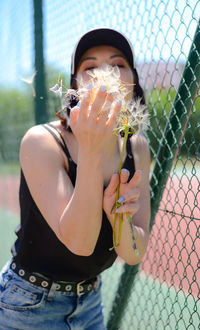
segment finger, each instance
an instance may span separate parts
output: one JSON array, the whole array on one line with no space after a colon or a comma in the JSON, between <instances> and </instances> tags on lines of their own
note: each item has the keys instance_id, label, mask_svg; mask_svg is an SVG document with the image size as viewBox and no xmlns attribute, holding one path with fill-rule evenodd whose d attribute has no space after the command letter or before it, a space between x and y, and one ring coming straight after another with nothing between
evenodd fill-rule
<instances>
[{"instance_id":1,"label":"finger","mask_svg":"<svg viewBox=\"0 0 200 330\"><path fill-rule=\"evenodd\" d=\"M140 206L138 200L137 202L131 203L126 203L121 206L117 209L116 208L115 213L119 214L128 213L131 215L133 215L138 211Z\"/></svg>"},{"instance_id":2,"label":"finger","mask_svg":"<svg viewBox=\"0 0 200 330\"><path fill-rule=\"evenodd\" d=\"M93 104L91 106L90 117L89 115L90 120L94 121L94 120L96 121L98 116L101 111L106 98L107 93L106 92L106 86L102 85L99 89L94 100Z\"/></svg>"},{"instance_id":3,"label":"finger","mask_svg":"<svg viewBox=\"0 0 200 330\"><path fill-rule=\"evenodd\" d=\"M120 183L124 184L127 183L130 173L129 170L128 170L124 168L121 170L120 179Z\"/></svg>"},{"instance_id":4,"label":"finger","mask_svg":"<svg viewBox=\"0 0 200 330\"><path fill-rule=\"evenodd\" d=\"M120 99L119 101L117 101L113 107L112 111L111 112L107 122L107 126L108 126L113 130L116 125L117 115L118 117L121 107L122 103Z\"/></svg>"},{"instance_id":5,"label":"finger","mask_svg":"<svg viewBox=\"0 0 200 330\"><path fill-rule=\"evenodd\" d=\"M113 174L109 183L107 187L104 192L104 194L107 194L105 195L110 196L114 194L115 192L116 194L116 190L119 183L119 175L115 173L116 174Z\"/></svg>"},{"instance_id":6,"label":"finger","mask_svg":"<svg viewBox=\"0 0 200 330\"><path fill-rule=\"evenodd\" d=\"M98 114L98 123L102 125L106 125L104 124L106 123L108 119L112 108L113 98L111 94L107 94L105 101L99 113Z\"/></svg>"},{"instance_id":7,"label":"finger","mask_svg":"<svg viewBox=\"0 0 200 330\"><path fill-rule=\"evenodd\" d=\"M134 202L138 200L140 196L140 192L139 188L134 188L136 189L133 189L122 196L118 199L118 203Z\"/></svg>"},{"instance_id":8,"label":"finger","mask_svg":"<svg viewBox=\"0 0 200 330\"><path fill-rule=\"evenodd\" d=\"M88 118L89 110L90 101L92 90L92 83L89 83L88 88L86 92L83 97L82 96L80 103L79 101L78 105L80 108L80 114L79 116L80 120L84 120Z\"/></svg>"},{"instance_id":9,"label":"finger","mask_svg":"<svg viewBox=\"0 0 200 330\"><path fill-rule=\"evenodd\" d=\"M130 181L129 184L131 188L135 188L136 187L140 184L142 176L142 172L141 170L137 170L134 174L134 175Z\"/></svg>"},{"instance_id":10,"label":"finger","mask_svg":"<svg viewBox=\"0 0 200 330\"><path fill-rule=\"evenodd\" d=\"M109 113L107 110L101 110L97 117L96 122L103 127L107 127L105 125L107 121Z\"/></svg>"},{"instance_id":11,"label":"finger","mask_svg":"<svg viewBox=\"0 0 200 330\"><path fill-rule=\"evenodd\" d=\"M107 94L105 101L102 108L102 112L106 111L108 113L110 112L112 107L113 101L113 97L112 93L108 93L110 94Z\"/></svg>"},{"instance_id":12,"label":"finger","mask_svg":"<svg viewBox=\"0 0 200 330\"><path fill-rule=\"evenodd\" d=\"M134 188L136 189L133 189L119 198L118 200L118 204L119 203L134 202L138 200L140 196L140 190L138 188Z\"/></svg>"}]
</instances>

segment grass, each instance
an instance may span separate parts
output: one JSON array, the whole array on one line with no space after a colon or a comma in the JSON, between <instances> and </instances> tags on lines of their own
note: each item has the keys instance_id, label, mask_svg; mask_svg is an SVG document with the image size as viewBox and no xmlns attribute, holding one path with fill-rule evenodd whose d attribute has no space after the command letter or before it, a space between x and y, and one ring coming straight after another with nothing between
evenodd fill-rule
<instances>
[{"instance_id":1,"label":"grass","mask_svg":"<svg viewBox=\"0 0 200 330\"><path fill-rule=\"evenodd\" d=\"M0 167L0 175L4 176L9 175L19 175L20 171L20 166L18 161L12 161L14 162L9 161L11 162L2 163Z\"/></svg>"}]
</instances>

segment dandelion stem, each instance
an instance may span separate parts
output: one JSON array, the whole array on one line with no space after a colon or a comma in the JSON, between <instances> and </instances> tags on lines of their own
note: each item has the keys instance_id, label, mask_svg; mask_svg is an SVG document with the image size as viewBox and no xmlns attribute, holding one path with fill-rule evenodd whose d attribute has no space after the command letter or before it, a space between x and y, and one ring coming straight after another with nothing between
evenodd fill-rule
<instances>
[{"instance_id":1,"label":"dandelion stem","mask_svg":"<svg viewBox=\"0 0 200 330\"><path fill-rule=\"evenodd\" d=\"M125 127L124 132L125 136L124 134L123 146L122 144L122 149L120 157L120 161L119 170L118 172L120 176L121 173L122 166L123 164L124 154L126 146L127 140L129 133L129 127Z\"/></svg>"},{"instance_id":2,"label":"dandelion stem","mask_svg":"<svg viewBox=\"0 0 200 330\"><path fill-rule=\"evenodd\" d=\"M120 214L119 219L119 225L118 240L118 244L116 241L116 227L117 217L116 214L114 218L113 231L113 247L116 247L120 245L122 230L123 216L124 215ZM125 127L124 132L124 138L121 152L120 159L119 169L118 172L119 176L120 176L122 168L124 156L127 140L129 132L129 127ZM119 192L120 184L118 184L116 194L116 200L115 204L117 208L118 206Z\"/></svg>"}]
</instances>

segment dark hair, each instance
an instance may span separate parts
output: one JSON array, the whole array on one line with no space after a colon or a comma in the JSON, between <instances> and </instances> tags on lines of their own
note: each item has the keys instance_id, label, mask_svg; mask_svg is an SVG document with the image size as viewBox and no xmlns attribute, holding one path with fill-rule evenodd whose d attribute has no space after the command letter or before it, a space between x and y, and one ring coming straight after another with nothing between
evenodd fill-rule
<instances>
[{"instance_id":1,"label":"dark hair","mask_svg":"<svg viewBox=\"0 0 200 330\"><path fill-rule=\"evenodd\" d=\"M135 78L134 93L134 98L138 98L141 99L141 104L145 105L146 104L144 92L139 82L139 78L137 70L134 67L133 72Z\"/></svg>"}]
</instances>

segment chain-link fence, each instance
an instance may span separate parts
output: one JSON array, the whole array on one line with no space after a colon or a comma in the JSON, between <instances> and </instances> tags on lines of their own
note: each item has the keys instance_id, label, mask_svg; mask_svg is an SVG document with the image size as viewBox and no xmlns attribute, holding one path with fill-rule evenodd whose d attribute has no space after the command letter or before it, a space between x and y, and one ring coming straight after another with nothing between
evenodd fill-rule
<instances>
[{"instance_id":1,"label":"chain-link fence","mask_svg":"<svg viewBox=\"0 0 200 330\"><path fill-rule=\"evenodd\" d=\"M105 306L105 313L108 329L136 330L151 329L200 329L200 152L200 91L199 87L200 71L200 28L199 24L200 2L191 0L146 1L112 0L79 0L75 2L58 0L43 1L43 15L36 6L41 2L28 0L21 2L14 0L5 0L0 3L1 32L0 39L1 58L0 77L0 159L1 163L0 178L0 208L4 208L3 201L9 200L11 192L5 189L8 175L14 172L11 164L18 163L19 141L29 126L40 120L36 115L38 101L42 107L46 105L45 119L53 119L57 105L48 90L54 83L59 74L63 75L67 86L70 69L70 57L75 42L81 34L91 28L102 26L116 28L128 36L134 46L136 66L139 73L141 84L144 88L150 114L150 126L147 133L152 155L151 184L152 215L151 222L151 235L147 252L141 264L133 267L123 264L119 259L112 268L103 273L103 298ZM43 44L44 69L46 73L38 78L37 85L43 80L46 95L40 95L32 82L38 77L38 71L34 77L36 60L35 53L38 37ZM43 34L40 36L40 28L43 20Z\"/></svg>"}]
</instances>

